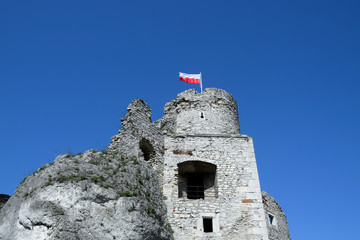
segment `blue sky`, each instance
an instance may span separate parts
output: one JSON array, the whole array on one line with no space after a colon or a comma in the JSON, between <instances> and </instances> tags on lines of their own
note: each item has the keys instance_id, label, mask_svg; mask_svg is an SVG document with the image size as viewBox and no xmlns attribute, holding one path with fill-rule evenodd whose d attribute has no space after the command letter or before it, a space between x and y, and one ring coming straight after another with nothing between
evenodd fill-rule
<instances>
[{"instance_id":1,"label":"blue sky","mask_svg":"<svg viewBox=\"0 0 360 240\"><path fill-rule=\"evenodd\" d=\"M230 92L238 102L241 132L253 137L262 188L276 198L287 215L291 235L294 240L327 239L354 239L358 237L360 165L359 161L360 83L360 1L352 1L164 1L0 1L0 148L1 154L0 193L11 194L23 178L44 164L53 161L57 155L70 151L75 153L93 149L104 149L121 126L120 120L126 113L126 107L135 98L143 98L153 110L153 121L162 117L164 104L175 98L178 93L197 86L178 81L178 72L203 73L204 87L217 87Z\"/></svg>"}]
</instances>

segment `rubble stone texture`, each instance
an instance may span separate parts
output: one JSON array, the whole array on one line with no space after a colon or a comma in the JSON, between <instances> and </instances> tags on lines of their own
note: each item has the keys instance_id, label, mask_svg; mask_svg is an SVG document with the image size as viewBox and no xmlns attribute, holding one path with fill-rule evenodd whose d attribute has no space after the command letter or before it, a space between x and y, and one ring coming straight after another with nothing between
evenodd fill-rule
<instances>
[{"instance_id":1,"label":"rubble stone texture","mask_svg":"<svg viewBox=\"0 0 360 240\"><path fill-rule=\"evenodd\" d=\"M163 166L163 156L164 136L158 127L152 123L150 107L141 99L134 99L129 105L127 109L128 112L125 117L121 119L122 125L122 129L120 129L117 135L113 136L108 148L109 152L122 152L129 155L138 156L145 161L152 165L153 168L158 174L159 179L161 179Z\"/></svg>"},{"instance_id":2,"label":"rubble stone texture","mask_svg":"<svg viewBox=\"0 0 360 240\"><path fill-rule=\"evenodd\" d=\"M150 107L141 99L136 99L127 107L128 113L121 120L122 126L117 135L113 136L108 148L102 151L91 150L75 156L61 155L52 163L44 166L28 177L18 186L14 194L0 210L0 240L24 239L28 240L53 239L185 239L201 239L290 240L286 219L279 204L266 193L261 193L252 138L240 133L237 105L231 94L219 89L210 88L199 94L193 89L179 94L176 99L165 105L163 118L152 123Z\"/></svg>"},{"instance_id":3,"label":"rubble stone texture","mask_svg":"<svg viewBox=\"0 0 360 240\"><path fill-rule=\"evenodd\" d=\"M160 126L165 133L164 174L163 192L169 220L174 232L174 239L269 239L260 187L252 139L240 133L238 117L237 104L231 95L223 90L215 89L206 89L203 93L199 94L193 90L183 92L171 103L166 104L164 117L159 122ZM211 232L206 232L205 219L209 219L212 226ZM192 190L201 192L199 196L193 196Z\"/></svg>"},{"instance_id":4,"label":"rubble stone texture","mask_svg":"<svg viewBox=\"0 0 360 240\"><path fill-rule=\"evenodd\" d=\"M287 222L286 217L281 207L276 201L276 200L267 193L262 191L262 195L265 211L267 215L267 226L270 240L290 240L290 237Z\"/></svg>"}]
</instances>

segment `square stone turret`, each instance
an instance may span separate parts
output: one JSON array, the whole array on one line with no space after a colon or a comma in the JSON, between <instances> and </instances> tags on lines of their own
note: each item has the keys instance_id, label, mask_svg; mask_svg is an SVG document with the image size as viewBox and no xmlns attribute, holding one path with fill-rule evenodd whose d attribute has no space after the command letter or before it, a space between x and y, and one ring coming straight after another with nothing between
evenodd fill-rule
<instances>
[{"instance_id":1,"label":"square stone turret","mask_svg":"<svg viewBox=\"0 0 360 240\"><path fill-rule=\"evenodd\" d=\"M180 93L176 99L166 104L164 117L156 123L164 134L163 177L163 198L167 208L168 219L174 231L174 238L187 240L192 239L248 239L265 240L269 239L258 174L252 138L240 133L237 105L231 94L219 89L210 88L201 93L191 90Z\"/></svg>"}]
</instances>

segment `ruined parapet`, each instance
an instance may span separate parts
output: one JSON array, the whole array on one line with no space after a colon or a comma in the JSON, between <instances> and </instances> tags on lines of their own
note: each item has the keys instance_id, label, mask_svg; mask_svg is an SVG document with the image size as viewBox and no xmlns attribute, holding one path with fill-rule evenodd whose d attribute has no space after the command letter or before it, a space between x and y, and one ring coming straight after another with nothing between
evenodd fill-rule
<instances>
[{"instance_id":1,"label":"ruined parapet","mask_svg":"<svg viewBox=\"0 0 360 240\"><path fill-rule=\"evenodd\" d=\"M288 226L287 222L286 217L281 207L273 197L268 194L268 193L263 191L262 194L263 202L264 206L267 225L268 230L269 234L269 240L290 240L290 238Z\"/></svg>"},{"instance_id":2,"label":"ruined parapet","mask_svg":"<svg viewBox=\"0 0 360 240\"><path fill-rule=\"evenodd\" d=\"M151 114L151 109L142 99L134 99L129 105L127 109L127 113L125 117L121 119L122 125L122 129L120 129L117 135L113 136L108 148L109 152L115 152L126 153L127 155L139 157L146 161L148 161L158 173L162 172L162 167L163 159L162 161L164 139L159 128L152 123Z\"/></svg>"},{"instance_id":3,"label":"ruined parapet","mask_svg":"<svg viewBox=\"0 0 360 240\"><path fill-rule=\"evenodd\" d=\"M176 133L177 134L240 134L240 129L238 115L237 104L232 95L220 89L212 88L206 88L203 93L198 93L193 89L185 91L179 94L175 100L166 104L164 111L164 117L158 122L159 126L163 132L170 134Z\"/></svg>"}]
</instances>

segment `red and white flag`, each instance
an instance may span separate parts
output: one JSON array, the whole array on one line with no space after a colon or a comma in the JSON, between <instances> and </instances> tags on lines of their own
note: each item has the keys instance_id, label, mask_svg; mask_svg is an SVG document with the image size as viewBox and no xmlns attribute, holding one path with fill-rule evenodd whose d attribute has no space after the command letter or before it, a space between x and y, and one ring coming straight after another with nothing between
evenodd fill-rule
<instances>
[{"instance_id":1,"label":"red and white flag","mask_svg":"<svg viewBox=\"0 0 360 240\"><path fill-rule=\"evenodd\" d=\"M199 84L201 84L201 74L188 74L179 72L180 78L180 80L188 83Z\"/></svg>"}]
</instances>

